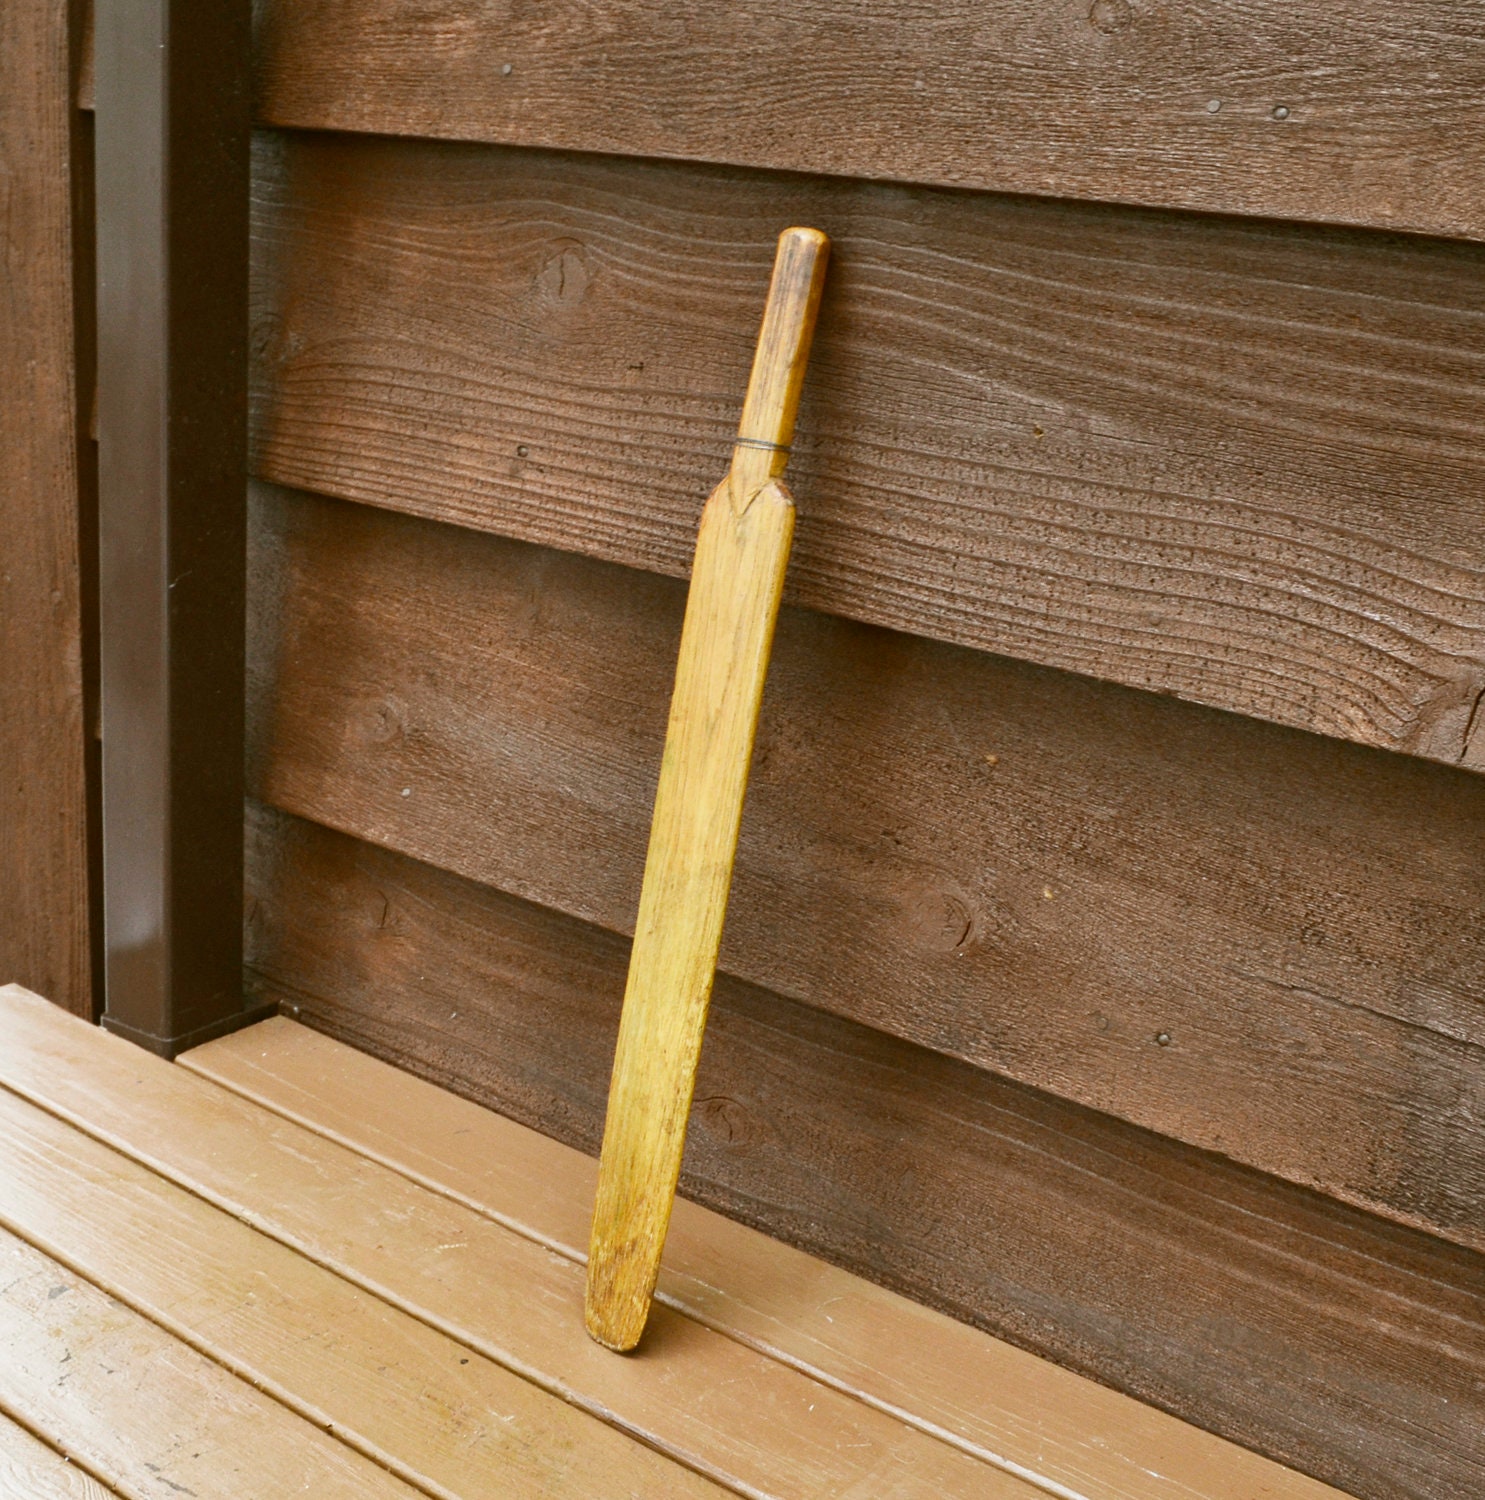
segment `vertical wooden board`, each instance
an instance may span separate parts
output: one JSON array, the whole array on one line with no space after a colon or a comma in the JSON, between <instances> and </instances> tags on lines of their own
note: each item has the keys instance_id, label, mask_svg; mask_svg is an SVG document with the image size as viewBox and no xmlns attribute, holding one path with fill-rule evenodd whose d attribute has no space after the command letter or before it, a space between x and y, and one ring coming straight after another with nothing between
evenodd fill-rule
<instances>
[{"instance_id":1,"label":"vertical wooden board","mask_svg":"<svg viewBox=\"0 0 1485 1500\"><path fill-rule=\"evenodd\" d=\"M683 1199L670 1226L658 1295L704 1322L965 1445L1091 1500L1237 1500L1255 1493L1318 1497L1324 1487L1147 1407ZM181 1064L496 1217L575 1259L581 1259L596 1179L591 1157L286 1018L275 1018L242 1035L187 1052ZM373 1096L381 1103L373 1116L363 1102Z\"/></svg>"},{"instance_id":2,"label":"vertical wooden board","mask_svg":"<svg viewBox=\"0 0 1485 1500\"><path fill-rule=\"evenodd\" d=\"M0 696L0 981L24 982L81 1015L91 1011L79 522L79 427L75 370L72 163L71 7L67 0L19 0L0 11L0 302L0 525Z\"/></svg>"},{"instance_id":3,"label":"vertical wooden board","mask_svg":"<svg viewBox=\"0 0 1485 1500\"><path fill-rule=\"evenodd\" d=\"M251 0L123 0L99 5L96 21L96 197L98 420L98 616L103 866L100 919L106 990L102 1024L164 1054L241 1023L241 854L246 375Z\"/></svg>"},{"instance_id":4,"label":"vertical wooden board","mask_svg":"<svg viewBox=\"0 0 1485 1500\"><path fill-rule=\"evenodd\" d=\"M128 1500L180 1500L182 1494L225 1500L263 1500L269 1496L309 1495L318 1500L414 1500L417 1492L243 1382L20 1239L0 1229L0 1405L62 1452L70 1453Z\"/></svg>"},{"instance_id":5,"label":"vertical wooden board","mask_svg":"<svg viewBox=\"0 0 1485 1500\"><path fill-rule=\"evenodd\" d=\"M438 1496L475 1496L492 1486L511 1500L566 1500L579 1496L631 1500L654 1495L720 1500L719 1488L416 1319L199 1200L78 1131L0 1089L0 1223L306 1419L419 1489Z\"/></svg>"},{"instance_id":6,"label":"vertical wooden board","mask_svg":"<svg viewBox=\"0 0 1485 1500\"><path fill-rule=\"evenodd\" d=\"M659 1309L643 1354L623 1360L597 1345L582 1329L582 1269L560 1256L358 1154L59 1013L14 986L0 992L0 1017L16 1046L0 1054L0 1083L255 1228L725 1486L772 1500L853 1500L868 1495L907 1500L950 1494L997 1500L1031 1500L1024 1481L668 1309Z\"/></svg>"},{"instance_id":7,"label":"vertical wooden board","mask_svg":"<svg viewBox=\"0 0 1485 1500\"><path fill-rule=\"evenodd\" d=\"M254 460L258 476L682 576L690 569L697 509L727 453L774 231L783 223L819 223L837 246L789 474L801 511L788 589L797 603L1362 742L1469 765L1485 755L1478 705L1485 690L1485 561L1480 522L1485 480L1485 250L1476 246L877 185L419 142L274 135L261 140L255 173Z\"/></svg>"},{"instance_id":8,"label":"vertical wooden board","mask_svg":"<svg viewBox=\"0 0 1485 1500\"><path fill-rule=\"evenodd\" d=\"M1349 0L1342 16L1325 0L1054 0L986 0L951 6L928 0L695 0L680 10L659 0L563 0L538 6L411 8L394 0L266 0L258 35L260 110L278 124L402 135L429 134L638 155L657 155L1261 214L1485 235L1480 195L1485 28L1469 0Z\"/></svg>"},{"instance_id":9,"label":"vertical wooden board","mask_svg":"<svg viewBox=\"0 0 1485 1500\"><path fill-rule=\"evenodd\" d=\"M1370 1500L1428 1500L1485 1490L1485 1264L1480 1256L858 1026L723 978L714 1002L689 1140L684 1189L703 1203ZM593 1154L598 1145L628 945L620 938L384 850L277 813L256 816L251 873L256 989L313 1025ZM807 1302L790 1317L800 1330L818 1325L822 1309ZM733 1261L711 1278L735 1286Z\"/></svg>"},{"instance_id":10,"label":"vertical wooden board","mask_svg":"<svg viewBox=\"0 0 1485 1500\"><path fill-rule=\"evenodd\" d=\"M1477 1247L1485 1245L1485 863L1485 778L850 622L786 608L776 639L720 962L738 977ZM632 930L685 590L672 580L361 507L281 493L260 497L250 777L255 794L288 810L616 931Z\"/></svg>"},{"instance_id":11,"label":"vertical wooden board","mask_svg":"<svg viewBox=\"0 0 1485 1500\"><path fill-rule=\"evenodd\" d=\"M0 1500L115 1500L114 1492L107 1490L77 1465L0 1413Z\"/></svg>"},{"instance_id":12,"label":"vertical wooden board","mask_svg":"<svg viewBox=\"0 0 1485 1500\"><path fill-rule=\"evenodd\" d=\"M80 48L80 57L77 72L76 101L78 109L91 112L95 106L95 14L96 0L83 0L83 21Z\"/></svg>"}]
</instances>

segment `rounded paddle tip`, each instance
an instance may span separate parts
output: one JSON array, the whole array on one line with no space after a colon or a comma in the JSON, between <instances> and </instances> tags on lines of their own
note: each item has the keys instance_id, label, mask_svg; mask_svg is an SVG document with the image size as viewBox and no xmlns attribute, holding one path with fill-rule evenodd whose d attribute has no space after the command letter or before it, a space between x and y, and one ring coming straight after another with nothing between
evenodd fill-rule
<instances>
[{"instance_id":1,"label":"rounded paddle tip","mask_svg":"<svg viewBox=\"0 0 1485 1500\"><path fill-rule=\"evenodd\" d=\"M818 252L827 249L830 243L828 236L822 231L814 228L799 226L793 226L783 230L779 237L779 249L783 250L787 246L809 249Z\"/></svg>"},{"instance_id":2,"label":"rounded paddle tip","mask_svg":"<svg viewBox=\"0 0 1485 1500\"><path fill-rule=\"evenodd\" d=\"M589 1336L602 1346L618 1353L629 1353L636 1348L644 1332L650 1308L649 1296L637 1303L632 1299L596 1296L590 1286L584 1308L584 1323Z\"/></svg>"}]
</instances>

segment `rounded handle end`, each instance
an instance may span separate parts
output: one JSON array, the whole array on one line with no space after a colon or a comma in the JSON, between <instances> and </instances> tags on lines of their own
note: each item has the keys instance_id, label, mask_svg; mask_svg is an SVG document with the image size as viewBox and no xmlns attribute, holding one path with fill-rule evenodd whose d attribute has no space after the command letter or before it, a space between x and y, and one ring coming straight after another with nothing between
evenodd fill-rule
<instances>
[{"instance_id":1,"label":"rounded handle end","mask_svg":"<svg viewBox=\"0 0 1485 1500\"><path fill-rule=\"evenodd\" d=\"M791 439L819 306L830 247L829 237L815 227L791 226L779 235L772 277L738 435L748 445L786 449Z\"/></svg>"}]
</instances>

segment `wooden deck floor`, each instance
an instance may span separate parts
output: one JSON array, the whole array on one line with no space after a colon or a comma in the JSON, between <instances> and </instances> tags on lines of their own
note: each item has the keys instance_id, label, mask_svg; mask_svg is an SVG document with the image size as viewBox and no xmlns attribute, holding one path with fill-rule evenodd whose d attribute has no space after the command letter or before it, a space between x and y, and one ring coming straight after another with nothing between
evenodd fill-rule
<instances>
[{"instance_id":1,"label":"wooden deck floor","mask_svg":"<svg viewBox=\"0 0 1485 1500\"><path fill-rule=\"evenodd\" d=\"M989 1497L1024 1500L1045 1494L1094 1500L1313 1500L1338 1493L686 1202L678 1205L656 1317L640 1354L621 1358L592 1345L581 1328L581 1263L595 1164L582 1155L284 1019L273 1020L165 1064L13 987L0 989L0 1497L414 1497Z\"/></svg>"}]
</instances>

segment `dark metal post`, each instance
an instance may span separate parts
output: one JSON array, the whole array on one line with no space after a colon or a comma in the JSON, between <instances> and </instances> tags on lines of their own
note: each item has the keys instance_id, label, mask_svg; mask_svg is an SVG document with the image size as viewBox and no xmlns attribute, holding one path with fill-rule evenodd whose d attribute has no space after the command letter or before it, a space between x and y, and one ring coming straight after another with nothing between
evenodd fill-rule
<instances>
[{"instance_id":1,"label":"dark metal post","mask_svg":"<svg viewBox=\"0 0 1485 1500\"><path fill-rule=\"evenodd\" d=\"M95 26L101 665L106 1026L166 1056L242 1024L242 879L247 259L250 0L97 0Z\"/></svg>"}]
</instances>

